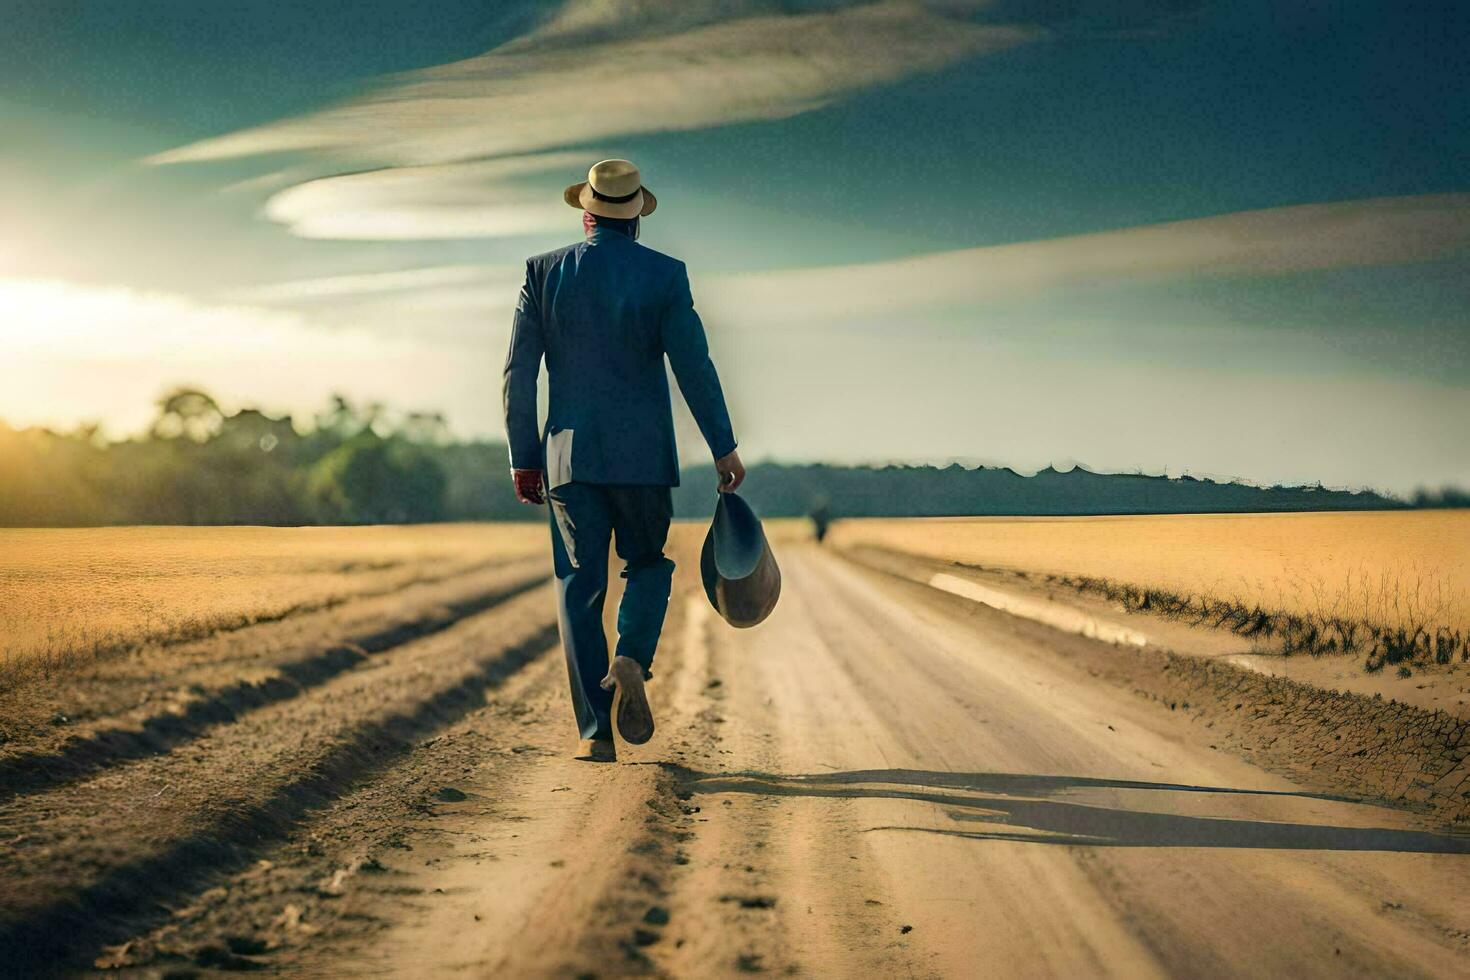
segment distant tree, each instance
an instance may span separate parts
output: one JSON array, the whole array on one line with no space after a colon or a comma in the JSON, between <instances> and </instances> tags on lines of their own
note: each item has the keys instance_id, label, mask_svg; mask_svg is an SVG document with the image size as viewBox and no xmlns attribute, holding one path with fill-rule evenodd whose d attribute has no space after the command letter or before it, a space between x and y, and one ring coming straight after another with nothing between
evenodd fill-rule
<instances>
[{"instance_id":1,"label":"distant tree","mask_svg":"<svg viewBox=\"0 0 1470 980\"><path fill-rule=\"evenodd\" d=\"M287 453L300 440L289 416L274 418L256 409L246 408L224 418L217 435L217 442L233 451L244 453L271 453L280 449Z\"/></svg>"},{"instance_id":2,"label":"distant tree","mask_svg":"<svg viewBox=\"0 0 1470 980\"><path fill-rule=\"evenodd\" d=\"M541 520L545 512L520 504L516 499L508 474L509 466L506 447L502 442L454 442L434 448L434 457L444 468L448 479L445 520Z\"/></svg>"},{"instance_id":3,"label":"distant tree","mask_svg":"<svg viewBox=\"0 0 1470 980\"><path fill-rule=\"evenodd\" d=\"M448 443L451 437L447 421L444 415L438 412L408 412L394 433L408 441L422 445L443 445Z\"/></svg>"},{"instance_id":4,"label":"distant tree","mask_svg":"<svg viewBox=\"0 0 1470 980\"><path fill-rule=\"evenodd\" d=\"M151 433L154 438L165 439L186 438L197 443L205 442L218 432L224 416L214 398L201 390L188 387L179 387L165 394L158 402L158 414L152 426Z\"/></svg>"},{"instance_id":5,"label":"distant tree","mask_svg":"<svg viewBox=\"0 0 1470 980\"><path fill-rule=\"evenodd\" d=\"M423 449L398 438L381 438L369 429L360 433L319 460L313 468L309 480L309 489L325 521L353 524L426 522L442 519L447 478L442 467Z\"/></svg>"},{"instance_id":6,"label":"distant tree","mask_svg":"<svg viewBox=\"0 0 1470 980\"><path fill-rule=\"evenodd\" d=\"M1420 508L1470 508L1470 493L1455 486L1445 486L1437 492L1422 488L1415 492L1412 499L1413 505Z\"/></svg>"},{"instance_id":7,"label":"distant tree","mask_svg":"<svg viewBox=\"0 0 1470 980\"><path fill-rule=\"evenodd\" d=\"M339 442L343 442L371 428L383 410L379 403L372 403L361 409L341 393L332 393L328 408L315 417L315 430L319 435L332 438Z\"/></svg>"}]
</instances>

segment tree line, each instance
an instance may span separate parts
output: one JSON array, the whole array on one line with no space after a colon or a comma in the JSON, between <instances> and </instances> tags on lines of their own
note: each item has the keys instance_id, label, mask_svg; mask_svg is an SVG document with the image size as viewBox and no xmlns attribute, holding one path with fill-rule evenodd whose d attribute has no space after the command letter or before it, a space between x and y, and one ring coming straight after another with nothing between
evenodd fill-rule
<instances>
[{"instance_id":1,"label":"tree line","mask_svg":"<svg viewBox=\"0 0 1470 980\"><path fill-rule=\"evenodd\" d=\"M227 414L207 391L181 387L160 397L153 422L143 434L119 441L107 440L90 424L65 433L37 427L19 431L0 422L0 526L85 526L119 524L257 524L278 525L400 523L527 517L510 489L504 443L453 440L442 415L421 413L393 416L379 404L356 404L338 395L306 425L250 407Z\"/></svg>"},{"instance_id":2,"label":"tree line","mask_svg":"<svg viewBox=\"0 0 1470 980\"><path fill-rule=\"evenodd\" d=\"M432 413L395 414L376 403L357 404L339 395L305 424L250 407L227 413L206 391L178 387L158 400L153 421L144 433L122 440L105 440L94 425L62 433L43 428L17 430L0 423L0 526L88 526L118 524L258 524L275 525L409 523L463 520L545 520L544 511L517 503L509 480L507 448L500 441L454 439L443 417ZM1127 514L1466 507L1470 497L1453 488L1401 500L1366 490L1354 492L1308 487L1261 487L1235 482L1046 468L1032 477L989 467L783 465L769 462L752 465L742 494L765 516L780 517ZM677 517L705 517L713 511L715 477L711 465L687 467L674 497Z\"/></svg>"},{"instance_id":3,"label":"tree line","mask_svg":"<svg viewBox=\"0 0 1470 980\"><path fill-rule=\"evenodd\" d=\"M819 464L784 465L769 463L750 468L742 494L760 514L838 517L979 516L1045 516L1363 510L1399 509L1412 504L1368 490L1334 490L1319 485L1262 487L1240 482L1141 474L1097 473L1080 466L1062 472L1050 466L1029 477L1007 467L919 466L850 467ZM685 470L683 484L675 493L675 514L698 517L713 512L713 467ZM1419 495L1414 506L1462 506L1452 489L1441 495Z\"/></svg>"}]
</instances>

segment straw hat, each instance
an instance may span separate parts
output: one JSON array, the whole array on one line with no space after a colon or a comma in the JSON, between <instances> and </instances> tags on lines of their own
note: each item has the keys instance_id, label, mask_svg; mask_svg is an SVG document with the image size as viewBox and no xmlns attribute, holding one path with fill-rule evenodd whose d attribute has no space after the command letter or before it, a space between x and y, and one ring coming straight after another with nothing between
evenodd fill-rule
<instances>
[{"instance_id":1,"label":"straw hat","mask_svg":"<svg viewBox=\"0 0 1470 980\"><path fill-rule=\"evenodd\" d=\"M656 209L657 201L652 192L642 186L641 174L636 166L628 160L611 159L598 162L589 169L587 181L570 185L564 192L564 199L569 206L605 217L625 219L648 215Z\"/></svg>"}]
</instances>

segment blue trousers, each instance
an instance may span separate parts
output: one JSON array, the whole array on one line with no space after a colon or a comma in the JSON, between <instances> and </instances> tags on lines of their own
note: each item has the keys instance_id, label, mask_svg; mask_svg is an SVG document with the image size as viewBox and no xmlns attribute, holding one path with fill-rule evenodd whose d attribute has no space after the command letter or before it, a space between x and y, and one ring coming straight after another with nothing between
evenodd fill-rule
<instances>
[{"instance_id":1,"label":"blue trousers","mask_svg":"<svg viewBox=\"0 0 1470 980\"><path fill-rule=\"evenodd\" d=\"M602 617L608 584L609 544L615 539L617 556L626 564L621 574L626 582L618 613L616 654L634 659L648 675L665 618L675 564L663 554L672 513L671 489L667 486L601 485L573 482L548 491L555 576L557 580L560 631L567 660L573 706L581 738L612 738L611 714L612 694L599 686L610 666Z\"/></svg>"}]
</instances>

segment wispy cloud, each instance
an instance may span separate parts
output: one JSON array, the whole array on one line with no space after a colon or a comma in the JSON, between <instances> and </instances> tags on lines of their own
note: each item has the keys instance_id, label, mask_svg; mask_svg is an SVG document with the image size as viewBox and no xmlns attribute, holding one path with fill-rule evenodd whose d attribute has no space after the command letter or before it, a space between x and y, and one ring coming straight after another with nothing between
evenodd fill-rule
<instances>
[{"instance_id":1,"label":"wispy cloud","mask_svg":"<svg viewBox=\"0 0 1470 980\"><path fill-rule=\"evenodd\" d=\"M848 318L959 307L1051 289L1200 276L1265 276L1322 269L1388 265L1426 260L1470 249L1470 194L1443 194L1346 201L1258 210L1067 237L935 253L891 261L746 274L711 279L700 291L716 309L733 311L757 309L773 312L785 322Z\"/></svg>"},{"instance_id":2,"label":"wispy cloud","mask_svg":"<svg viewBox=\"0 0 1470 980\"><path fill-rule=\"evenodd\" d=\"M439 292L445 287L456 287L470 284L514 290L518 284L518 270L507 267L472 265L451 265L295 280L266 284L233 291L227 298L235 302L266 304L297 304L357 297L427 290Z\"/></svg>"},{"instance_id":3,"label":"wispy cloud","mask_svg":"<svg viewBox=\"0 0 1470 980\"><path fill-rule=\"evenodd\" d=\"M953 310L980 317L988 304L1073 289L1175 280L1185 277L1269 276L1324 269L1393 265L1470 253L1470 194L1445 194L1336 202L1243 212L1059 238L931 253L889 261L722 275L694 272L696 301L721 337L841 324ZM518 264L442 266L262 284L228 294L227 300L310 312L319 327L353 326L390 336L406 331L441 342L479 345L498 343L509 320L522 270Z\"/></svg>"},{"instance_id":4,"label":"wispy cloud","mask_svg":"<svg viewBox=\"0 0 1470 980\"><path fill-rule=\"evenodd\" d=\"M583 0L569 4L537 30L477 57L390 77L364 96L313 113L193 143L149 157L151 164L172 164L295 152L322 169L369 168L367 172L325 177L277 190L265 205L266 216L305 238L370 240L472 238L533 234L564 225L564 208L541 188L531 195L515 180L538 169L577 173L599 157L591 150L565 151L605 139L789 117L827 104L846 95L1033 40L1045 32L1033 27L977 23L969 14L984 4L973 2L779 3L726 0L609 3ZM302 163L244 187L271 190Z\"/></svg>"},{"instance_id":5,"label":"wispy cloud","mask_svg":"<svg viewBox=\"0 0 1470 980\"><path fill-rule=\"evenodd\" d=\"M852 91L943 67L963 58L1020 44L1039 35L1033 28L980 24L911 2L882 2L790 16L764 15L717 19L720 12L754 5L690 4L703 15L686 29L668 31L668 21L619 16L641 5L622 4L610 10L589 2L573 5L544 29L477 57L397 76L375 93L320 112L198 142L151 157L153 163L200 161L288 151L323 150L345 157L399 165L420 165L530 152L631 134L692 129L743 121L780 118L815 108Z\"/></svg>"},{"instance_id":6,"label":"wispy cloud","mask_svg":"<svg viewBox=\"0 0 1470 980\"><path fill-rule=\"evenodd\" d=\"M577 175L599 158L594 151L575 153L548 153L462 163L390 168L326 177L301 183L272 195L265 204L265 215L305 238L380 240L416 240L492 237L533 234L567 226L567 208L558 196L525 187L520 178L549 171Z\"/></svg>"}]
</instances>

